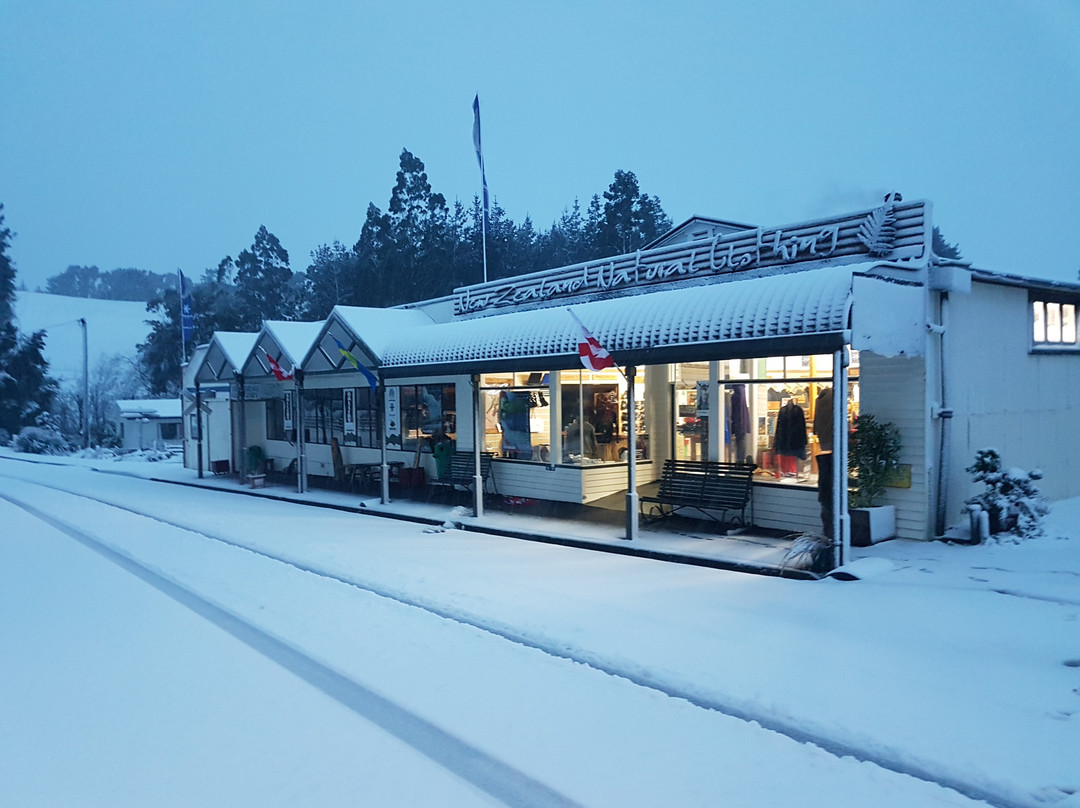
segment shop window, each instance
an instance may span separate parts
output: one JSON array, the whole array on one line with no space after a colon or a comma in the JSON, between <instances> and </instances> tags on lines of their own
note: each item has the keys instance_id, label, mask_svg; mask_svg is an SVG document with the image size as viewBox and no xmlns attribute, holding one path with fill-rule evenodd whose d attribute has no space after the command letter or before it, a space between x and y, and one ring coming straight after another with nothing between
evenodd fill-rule
<instances>
[{"instance_id":1,"label":"shop window","mask_svg":"<svg viewBox=\"0 0 1080 808\"><path fill-rule=\"evenodd\" d=\"M378 419L377 398L369 386L359 388L346 388L339 391L342 398L343 416L343 436L341 440L344 446L365 447L378 447L379 443L377 423Z\"/></svg>"},{"instance_id":2,"label":"shop window","mask_svg":"<svg viewBox=\"0 0 1080 808\"><path fill-rule=\"evenodd\" d=\"M601 372L563 371L559 373L561 396L559 403L562 456L556 459L552 454L552 420L556 411L551 400L550 374L541 372L488 374L482 377L482 396L485 415L485 449L507 459L544 463L558 462L566 464L583 465L626 461L629 449L628 425L630 421L626 381L616 369ZM646 458L648 438L644 416L643 368L636 382L637 457Z\"/></svg>"},{"instance_id":3,"label":"shop window","mask_svg":"<svg viewBox=\"0 0 1080 808\"><path fill-rule=\"evenodd\" d=\"M400 410L403 432L403 450L416 451L418 444L422 451L432 451L434 445L447 440L456 441L457 434L456 413L456 388L454 384L403 385L399 389Z\"/></svg>"},{"instance_id":4,"label":"shop window","mask_svg":"<svg viewBox=\"0 0 1080 808\"><path fill-rule=\"evenodd\" d=\"M269 399L266 402L266 438L269 440L275 440L282 441L286 440L285 427L285 399Z\"/></svg>"},{"instance_id":5,"label":"shop window","mask_svg":"<svg viewBox=\"0 0 1080 808\"><path fill-rule=\"evenodd\" d=\"M752 462L758 466L757 479L796 485L817 486L817 456L823 451L831 451L832 354L801 356L777 356L719 362L718 391L712 394L708 362L676 364L674 395L674 457L683 460L716 459L728 462ZM858 412L858 360L853 351L846 402L849 420ZM720 458L708 458L712 413L721 413ZM710 395L718 396L714 407L710 408Z\"/></svg>"},{"instance_id":6,"label":"shop window","mask_svg":"<svg viewBox=\"0 0 1080 808\"><path fill-rule=\"evenodd\" d=\"M163 441L174 441L178 439L179 435L179 423L173 422L175 423L163 423L159 424L159 429L160 439Z\"/></svg>"},{"instance_id":7,"label":"shop window","mask_svg":"<svg viewBox=\"0 0 1080 808\"><path fill-rule=\"evenodd\" d=\"M1076 319L1077 303L1064 300L1033 299L1031 303L1032 307L1033 345L1036 350L1074 350L1078 348Z\"/></svg>"}]
</instances>

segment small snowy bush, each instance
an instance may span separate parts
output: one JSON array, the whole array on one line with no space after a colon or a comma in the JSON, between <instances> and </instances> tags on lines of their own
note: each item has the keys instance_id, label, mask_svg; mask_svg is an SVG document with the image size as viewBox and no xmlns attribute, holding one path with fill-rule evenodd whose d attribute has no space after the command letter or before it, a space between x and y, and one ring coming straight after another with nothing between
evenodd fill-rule
<instances>
[{"instance_id":1,"label":"small snowy bush","mask_svg":"<svg viewBox=\"0 0 1080 808\"><path fill-rule=\"evenodd\" d=\"M1036 538L1044 535L1042 519L1049 511L1049 506L1037 488L1036 481L1043 477L1040 470L1003 469L999 452L994 449L982 449L977 451L974 463L966 469L976 482L983 482L987 488L981 493L965 501L967 505L978 505L989 513L991 535L1012 534L1019 538Z\"/></svg>"},{"instance_id":2,"label":"small snowy bush","mask_svg":"<svg viewBox=\"0 0 1080 808\"><path fill-rule=\"evenodd\" d=\"M9 432L4 428L0 428L0 446L8 446L11 441L11 436Z\"/></svg>"},{"instance_id":3,"label":"small snowy bush","mask_svg":"<svg viewBox=\"0 0 1080 808\"><path fill-rule=\"evenodd\" d=\"M18 452L35 454L66 454L69 448L65 439L59 432L41 427L24 427L12 441L13 448Z\"/></svg>"}]
</instances>

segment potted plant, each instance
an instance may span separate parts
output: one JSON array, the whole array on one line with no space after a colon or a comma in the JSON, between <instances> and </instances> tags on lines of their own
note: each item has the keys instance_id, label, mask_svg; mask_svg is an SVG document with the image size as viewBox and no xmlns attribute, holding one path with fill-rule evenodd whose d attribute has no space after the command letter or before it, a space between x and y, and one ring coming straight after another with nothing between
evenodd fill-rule
<instances>
[{"instance_id":1,"label":"potted plant","mask_svg":"<svg viewBox=\"0 0 1080 808\"><path fill-rule=\"evenodd\" d=\"M856 417L849 444L848 469L855 486L849 493L852 545L864 546L896 536L895 505L878 505L888 483L900 469L901 439L899 429L892 423L878 421L872 414L864 413Z\"/></svg>"}]
</instances>

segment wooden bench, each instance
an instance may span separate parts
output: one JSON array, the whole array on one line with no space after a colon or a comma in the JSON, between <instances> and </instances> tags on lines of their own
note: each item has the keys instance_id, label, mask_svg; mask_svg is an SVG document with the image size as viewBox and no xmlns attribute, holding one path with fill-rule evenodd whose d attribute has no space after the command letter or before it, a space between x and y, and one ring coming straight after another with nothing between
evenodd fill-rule
<instances>
[{"instance_id":1,"label":"wooden bench","mask_svg":"<svg viewBox=\"0 0 1080 808\"><path fill-rule=\"evenodd\" d=\"M476 467L474 453L467 451L454 451L450 458L444 474L440 477L429 482L434 491L442 488L452 490L472 490L475 482ZM497 494L492 475L492 461L495 456L493 452L480 452L480 472L483 486L486 491L488 481L490 478Z\"/></svg>"},{"instance_id":2,"label":"wooden bench","mask_svg":"<svg viewBox=\"0 0 1080 808\"><path fill-rule=\"evenodd\" d=\"M651 497L640 497L641 516L651 521L668 517L685 508L698 509L710 518L723 523L736 523L746 525L745 511L752 498L752 479L756 465L748 464L665 459L658 495ZM738 514L727 520L727 513Z\"/></svg>"}]
</instances>

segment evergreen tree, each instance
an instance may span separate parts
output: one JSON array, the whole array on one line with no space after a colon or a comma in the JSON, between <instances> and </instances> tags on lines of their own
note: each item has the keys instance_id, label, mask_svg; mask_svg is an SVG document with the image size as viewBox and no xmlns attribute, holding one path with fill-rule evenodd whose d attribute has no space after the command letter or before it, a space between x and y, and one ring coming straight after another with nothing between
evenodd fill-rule
<instances>
[{"instance_id":1,"label":"evergreen tree","mask_svg":"<svg viewBox=\"0 0 1080 808\"><path fill-rule=\"evenodd\" d=\"M274 235L268 232L265 226L260 226L251 248L241 252L236 258L236 274L237 302L240 308L240 317L243 330L254 331L259 329L263 320L294 319L296 301L292 299L290 283L293 274L289 266L289 255Z\"/></svg>"},{"instance_id":2,"label":"evergreen tree","mask_svg":"<svg viewBox=\"0 0 1080 808\"><path fill-rule=\"evenodd\" d=\"M180 392L180 358L182 342L180 320L180 296L178 291L173 289L147 304L147 311L154 316L145 321L151 327L146 342L138 344L139 364L144 383L152 396L176 397ZM194 349L197 339L187 345L189 354Z\"/></svg>"},{"instance_id":3,"label":"evergreen tree","mask_svg":"<svg viewBox=\"0 0 1080 808\"><path fill-rule=\"evenodd\" d=\"M304 320L320 320L328 316L334 305L361 305L359 256L356 251L348 249L336 240L332 245L322 245L311 253L311 263L306 270L304 304L301 315Z\"/></svg>"},{"instance_id":4,"label":"evergreen tree","mask_svg":"<svg viewBox=\"0 0 1080 808\"><path fill-rule=\"evenodd\" d=\"M599 223L598 242L599 251L602 256L625 254L633 252L653 240L672 226L670 220L663 211L658 198L641 193L636 177L633 172L617 170L608 190L604 194L603 216Z\"/></svg>"},{"instance_id":5,"label":"evergreen tree","mask_svg":"<svg viewBox=\"0 0 1080 808\"><path fill-rule=\"evenodd\" d=\"M71 265L61 274L48 278L46 282L46 292L52 294L87 298L98 297L97 290L100 274L98 267L94 266L83 266Z\"/></svg>"},{"instance_id":6,"label":"evergreen tree","mask_svg":"<svg viewBox=\"0 0 1080 808\"><path fill-rule=\"evenodd\" d=\"M8 254L12 233L4 224L3 204L0 204L0 433L17 434L23 427L36 425L48 412L58 384L47 375L48 364L44 357L45 331L38 331L27 337L22 337L16 328L14 314L15 280L16 270Z\"/></svg>"}]
</instances>

